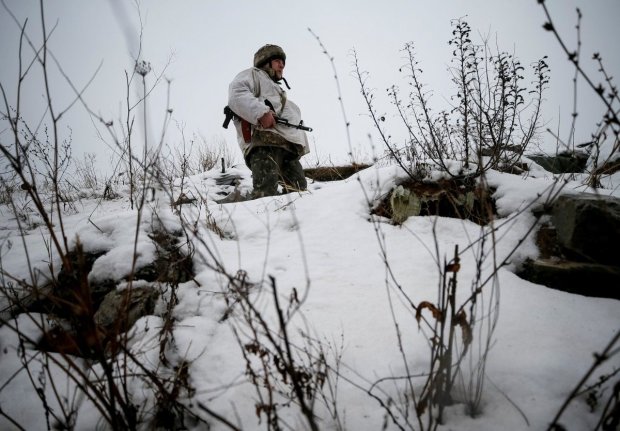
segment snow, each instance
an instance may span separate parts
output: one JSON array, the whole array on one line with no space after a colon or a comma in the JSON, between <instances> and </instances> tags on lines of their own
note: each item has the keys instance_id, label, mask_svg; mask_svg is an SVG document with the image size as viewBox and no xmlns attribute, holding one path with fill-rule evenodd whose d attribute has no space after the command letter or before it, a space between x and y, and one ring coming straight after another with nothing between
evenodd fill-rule
<instances>
[{"instance_id":1,"label":"snow","mask_svg":"<svg viewBox=\"0 0 620 431\"><path fill-rule=\"evenodd\" d=\"M168 352L170 362L186 358L194 392L192 404L202 403L242 429L267 429L266 420L259 421L256 412L257 395L246 374L246 365L236 334L245 340L249 332L239 310L225 298L229 280L214 268L221 267L230 276L244 270L251 284L247 293L272 327L276 329L271 277L286 311L292 294L296 294L302 305L287 327L292 344L316 355L320 347L331 367L338 367L337 408L341 423L348 430L382 430L386 412L367 392L399 402L405 390L405 383L386 378L427 372L429 363L429 329L422 324L421 330L409 302L437 301L440 267L452 258L456 244L462 252L456 302L465 302L476 282L476 260L483 246L476 240L491 229L461 220L436 217L410 217L401 227L372 215L370 210L405 174L396 166L368 169L346 180L324 183L311 181L307 192L220 205L218 191L228 188L216 185L217 169L185 180L183 192L199 199L179 209L185 221L198 227L194 238L196 278L178 286L173 348ZM512 271L526 258L538 253L531 234L519 245L536 221L531 212L556 193L574 193L582 190L579 179L555 182L552 175L535 170L526 177L490 172L486 180L495 190L498 208L496 262L509 258L494 282L483 286L484 313L492 314L494 301L499 301L497 326L492 336L480 411L474 418L465 413L464 387L488 331L484 314L476 331L470 354L462 364L463 377L456 380L455 404L447 408L439 430L545 430L570 392L593 362L593 352L600 352L620 327L620 301L592 298L552 290L521 279ZM69 241L79 241L86 251L107 251L95 263L90 280L117 279L119 289L127 285L120 279L130 271L135 244L138 255L137 268L153 260L155 248L147 236L153 223L174 231L182 228L177 213L162 189L142 212L135 243L138 216L126 197L112 201L81 200L65 219ZM0 328L0 407L28 430L46 429L43 406L23 368L17 335L7 326ZM9 211L1 210L2 267L18 279L31 279L24 252L26 248L39 280L49 275L50 260L58 271L58 258L47 253L47 235L40 229L29 230L22 241ZM156 311L158 315L141 318L130 331L130 349L152 369L158 369L159 331L163 324L165 293ZM599 421L601 405L592 414L583 396L572 402L560 421L571 430L590 430ZM76 429L92 429L101 424L97 411L88 402L81 403ZM153 404L147 390L137 381L129 388L145 413ZM293 429L307 428L295 405L279 410ZM62 383L60 391L71 399L76 386L53 364L52 375ZM36 339L41 331L25 316L17 318L20 329ZM251 184L247 169L239 166L229 172L241 177L240 191L247 192ZM620 366L617 354L593 374L592 381ZM325 407L318 405L321 429L337 429ZM482 264L483 280L492 270L490 257ZM204 414L215 430L228 427ZM13 429L6 419L0 417L0 429ZM26 357L36 356L32 346L26 346ZM36 357L31 364L36 374L41 368ZM620 196L618 189L605 189L605 193ZM400 351L396 323L403 343ZM175 198L182 192L176 182ZM219 231L207 228L215 222ZM387 430L397 427L389 420Z\"/></svg>"}]
</instances>

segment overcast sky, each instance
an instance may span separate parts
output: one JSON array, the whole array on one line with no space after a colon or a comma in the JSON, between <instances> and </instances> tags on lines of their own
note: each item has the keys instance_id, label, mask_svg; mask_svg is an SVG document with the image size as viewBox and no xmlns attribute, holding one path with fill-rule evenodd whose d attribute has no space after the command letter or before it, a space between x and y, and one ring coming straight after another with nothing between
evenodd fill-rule
<instances>
[{"instance_id":1,"label":"overcast sky","mask_svg":"<svg viewBox=\"0 0 620 431\"><path fill-rule=\"evenodd\" d=\"M440 1L406 0L366 1L358 0L316 0L309 2L253 1L141 0L142 29L142 58L152 64L155 74L167 66L165 76L171 80L170 97L174 120L168 132L168 144L179 145L181 128L187 139L195 134L210 140L224 139L237 152L234 129L225 130L221 127L229 82L241 70L251 66L254 52L266 42L281 45L287 54L285 76L291 86L288 97L301 107L305 123L316 130L309 135L314 154L305 157L310 160L331 158L334 163L345 159L349 149L331 65L308 28L318 35L334 60L342 89L347 118L351 124L351 142L356 153L370 155L370 141L381 146L369 120L354 76L351 52L356 49L361 67L369 73L368 84L377 91L377 109L385 114L395 137L405 135L386 95L386 88L394 84L405 87L405 81L398 69L404 62L402 50L405 43L414 41L425 81L433 92L436 107L444 107L446 99L453 93L447 69L450 59L451 20L466 17L477 39L479 33L488 35L503 50L514 52L526 66L547 54L551 70L551 85L544 115L549 127L565 135L572 108L572 69L551 34L543 30L544 12L536 0L444 0ZM125 99L125 71L131 71L139 45L140 22L134 2L130 0L57 0L45 2L47 31L56 25L48 45L78 88L86 84L101 63L101 68L84 96L91 109L116 122L122 117L121 109ZM591 71L595 69L591 56L599 51L613 75L620 71L620 51L614 46L620 38L620 0L547 0L548 4L569 44L575 45L576 6L582 9L582 59ZM19 29L3 7L0 11L0 81L12 101L17 86ZM71 128L76 157L82 152L96 152L101 162L107 162L106 148L84 110L77 104L61 122L62 131ZM22 23L28 17L27 33L40 44L39 0L3 0ZM24 83L22 111L30 121L39 118L44 108L43 91L35 85L39 75L31 74ZM578 139L586 140L602 110L581 85ZM159 136L166 103L166 85L164 81L149 102L149 136ZM71 90L53 73L53 96L60 109L71 99ZM31 58L31 48L24 48L24 58ZM7 135L3 123L0 138L5 142Z\"/></svg>"}]
</instances>

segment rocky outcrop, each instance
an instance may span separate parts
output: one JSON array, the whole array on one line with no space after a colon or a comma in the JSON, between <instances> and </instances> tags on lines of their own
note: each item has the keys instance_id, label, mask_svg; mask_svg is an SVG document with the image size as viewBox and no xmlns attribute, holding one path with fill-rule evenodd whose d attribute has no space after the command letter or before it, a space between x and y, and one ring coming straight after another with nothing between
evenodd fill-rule
<instances>
[{"instance_id":1,"label":"rocky outcrop","mask_svg":"<svg viewBox=\"0 0 620 431\"><path fill-rule=\"evenodd\" d=\"M548 155L544 154L528 155L527 157L538 164L544 169L554 174L571 173L580 173L584 171L586 167L588 159L588 154L584 152L564 152L556 155Z\"/></svg>"},{"instance_id":2,"label":"rocky outcrop","mask_svg":"<svg viewBox=\"0 0 620 431\"><path fill-rule=\"evenodd\" d=\"M159 290L148 287L138 287L129 289L117 290L110 292L103 300L94 316L95 323L107 333L112 332L116 333L127 330L133 326L140 317L154 314L156 303L160 295Z\"/></svg>"},{"instance_id":3,"label":"rocky outcrop","mask_svg":"<svg viewBox=\"0 0 620 431\"><path fill-rule=\"evenodd\" d=\"M156 305L160 295L161 286L174 286L192 279L193 275L192 258L181 252L179 244L180 235L161 230L155 230L149 236L156 245L156 259L151 263L140 268L123 280L106 280L93 282L88 276L96 260L107 252L85 253L78 247L68 255L68 267L63 266L55 281L41 289L29 301L21 301L19 309L14 308L14 314L25 312L35 312L47 314L54 323L36 344L38 349L97 359L115 352L115 341L118 335L130 329L139 318L154 314Z\"/></svg>"},{"instance_id":4,"label":"rocky outcrop","mask_svg":"<svg viewBox=\"0 0 620 431\"><path fill-rule=\"evenodd\" d=\"M396 224L402 224L409 216L439 216L466 219L481 225L486 225L496 213L495 203L491 196L493 191L478 184L475 177L464 177L460 178L444 179L434 181L410 180L397 185L377 206L373 211L374 214L390 218Z\"/></svg>"},{"instance_id":5,"label":"rocky outcrop","mask_svg":"<svg viewBox=\"0 0 620 431\"><path fill-rule=\"evenodd\" d=\"M620 281L620 268L607 265L570 261L562 259L537 259L527 261L524 265L519 274L523 278L537 284L541 284L555 289L586 296L611 298L620 299L620 292L618 288Z\"/></svg>"},{"instance_id":6,"label":"rocky outcrop","mask_svg":"<svg viewBox=\"0 0 620 431\"><path fill-rule=\"evenodd\" d=\"M577 195L560 196L546 212L547 222L538 230L537 241L540 252L539 258L526 261L518 272L519 276L538 284L565 291L590 296L620 299L620 199L586 193Z\"/></svg>"},{"instance_id":7,"label":"rocky outcrop","mask_svg":"<svg viewBox=\"0 0 620 431\"><path fill-rule=\"evenodd\" d=\"M620 199L592 194L582 194L574 196L560 196L553 205L551 215L552 223L556 230L558 242L569 254L581 261L599 263L610 265L620 265Z\"/></svg>"}]
</instances>

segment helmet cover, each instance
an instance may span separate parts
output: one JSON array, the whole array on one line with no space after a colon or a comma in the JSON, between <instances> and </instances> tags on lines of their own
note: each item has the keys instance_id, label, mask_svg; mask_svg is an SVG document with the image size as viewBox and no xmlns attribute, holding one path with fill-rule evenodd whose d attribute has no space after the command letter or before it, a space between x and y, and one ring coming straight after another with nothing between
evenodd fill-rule
<instances>
[{"instance_id":1,"label":"helmet cover","mask_svg":"<svg viewBox=\"0 0 620 431\"><path fill-rule=\"evenodd\" d=\"M267 44L262 47L255 53L253 62L255 67L260 68L269 62L274 59L280 59L285 62L286 60L286 55L282 48L276 45L271 44Z\"/></svg>"}]
</instances>

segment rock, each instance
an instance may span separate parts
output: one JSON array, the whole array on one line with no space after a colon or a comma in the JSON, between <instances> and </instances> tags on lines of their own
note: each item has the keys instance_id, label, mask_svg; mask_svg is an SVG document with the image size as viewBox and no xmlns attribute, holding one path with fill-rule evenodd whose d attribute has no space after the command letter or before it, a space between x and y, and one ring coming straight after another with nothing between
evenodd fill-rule
<instances>
[{"instance_id":1,"label":"rock","mask_svg":"<svg viewBox=\"0 0 620 431\"><path fill-rule=\"evenodd\" d=\"M177 199L171 204L174 208L187 204L192 204L198 201L195 197L191 197L184 193L181 193Z\"/></svg>"},{"instance_id":2,"label":"rock","mask_svg":"<svg viewBox=\"0 0 620 431\"><path fill-rule=\"evenodd\" d=\"M540 253L539 259L526 261L516 274L524 279L556 289L589 296L620 299L620 253L618 246L620 239L620 199L584 193L579 195L560 196L547 211L548 222L543 223L538 231L536 240Z\"/></svg>"},{"instance_id":3,"label":"rock","mask_svg":"<svg viewBox=\"0 0 620 431\"><path fill-rule=\"evenodd\" d=\"M36 349L48 352L55 352L98 360L105 356L118 353L117 335L128 330L142 317L153 314L160 294L158 290L150 287L135 288L112 291L105 296L98 309L94 314L85 314L69 316L69 318L56 320L55 325L44 332L42 336L36 343Z\"/></svg>"},{"instance_id":4,"label":"rock","mask_svg":"<svg viewBox=\"0 0 620 431\"><path fill-rule=\"evenodd\" d=\"M390 196L390 204L392 216L392 221L396 224L402 224L408 217L419 215L421 210L421 201L415 194L411 193L408 189L404 189L402 185L398 185L392 192Z\"/></svg>"},{"instance_id":5,"label":"rock","mask_svg":"<svg viewBox=\"0 0 620 431\"><path fill-rule=\"evenodd\" d=\"M105 335L101 329L95 325L86 325L82 326L77 330L57 325L45 331L40 339L36 342L36 349L41 351L62 353L64 355L70 355L94 359L100 359L103 349L102 341Z\"/></svg>"},{"instance_id":6,"label":"rock","mask_svg":"<svg viewBox=\"0 0 620 431\"><path fill-rule=\"evenodd\" d=\"M538 164L544 169L552 173L558 174L565 173L579 173L584 172L588 159L588 155L583 152L564 152L553 156L544 154L528 155L527 157Z\"/></svg>"},{"instance_id":7,"label":"rock","mask_svg":"<svg viewBox=\"0 0 620 431\"><path fill-rule=\"evenodd\" d=\"M538 259L536 260L528 260L523 266L518 275L522 278L537 284L541 284L551 288L587 296L620 299L620 268L607 265L551 259Z\"/></svg>"},{"instance_id":8,"label":"rock","mask_svg":"<svg viewBox=\"0 0 620 431\"><path fill-rule=\"evenodd\" d=\"M156 289L148 287L139 287L130 289L116 290L106 295L94 316L94 319L97 324L108 332L116 333L125 331L132 327L139 318L149 315L154 313L155 306L160 294Z\"/></svg>"},{"instance_id":9,"label":"rock","mask_svg":"<svg viewBox=\"0 0 620 431\"><path fill-rule=\"evenodd\" d=\"M71 266L70 270L63 264L55 280L41 287L32 289L25 295L17 300L13 301L11 312L13 316L22 312L51 313L63 317L75 314L75 307L80 304L85 305L91 304L95 309L106 294L115 288L115 281L109 280L98 283L90 284L86 282L87 275L91 270L96 259L105 253L105 251L91 252L83 252L80 246L69 252L67 256Z\"/></svg>"},{"instance_id":10,"label":"rock","mask_svg":"<svg viewBox=\"0 0 620 431\"><path fill-rule=\"evenodd\" d=\"M235 203L250 200L251 198L251 193L243 194L241 192L237 187L232 192L226 195L221 199L214 200L217 204Z\"/></svg>"},{"instance_id":11,"label":"rock","mask_svg":"<svg viewBox=\"0 0 620 431\"><path fill-rule=\"evenodd\" d=\"M170 232L163 230L155 230L149 236L155 243L157 247L157 257L155 261L137 271L134 275L134 280L141 279L147 281L155 281L176 284L185 282L193 278L193 264L192 257L186 255L181 251L180 244L181 233Z\"/></svg>"},{"instance_id":12,"label":"rock","mask_svg":"<svg viewBox=\"0 0 620 431\"><path fill-rule=\"evenodd\" d=\"M577 256L581 260L590 262L620 266L620 199L585 193L572 196L560 196L553 205L551 215L551 222L555 227L559 244L571 254Z\"/></svg>"}]
</instances>

